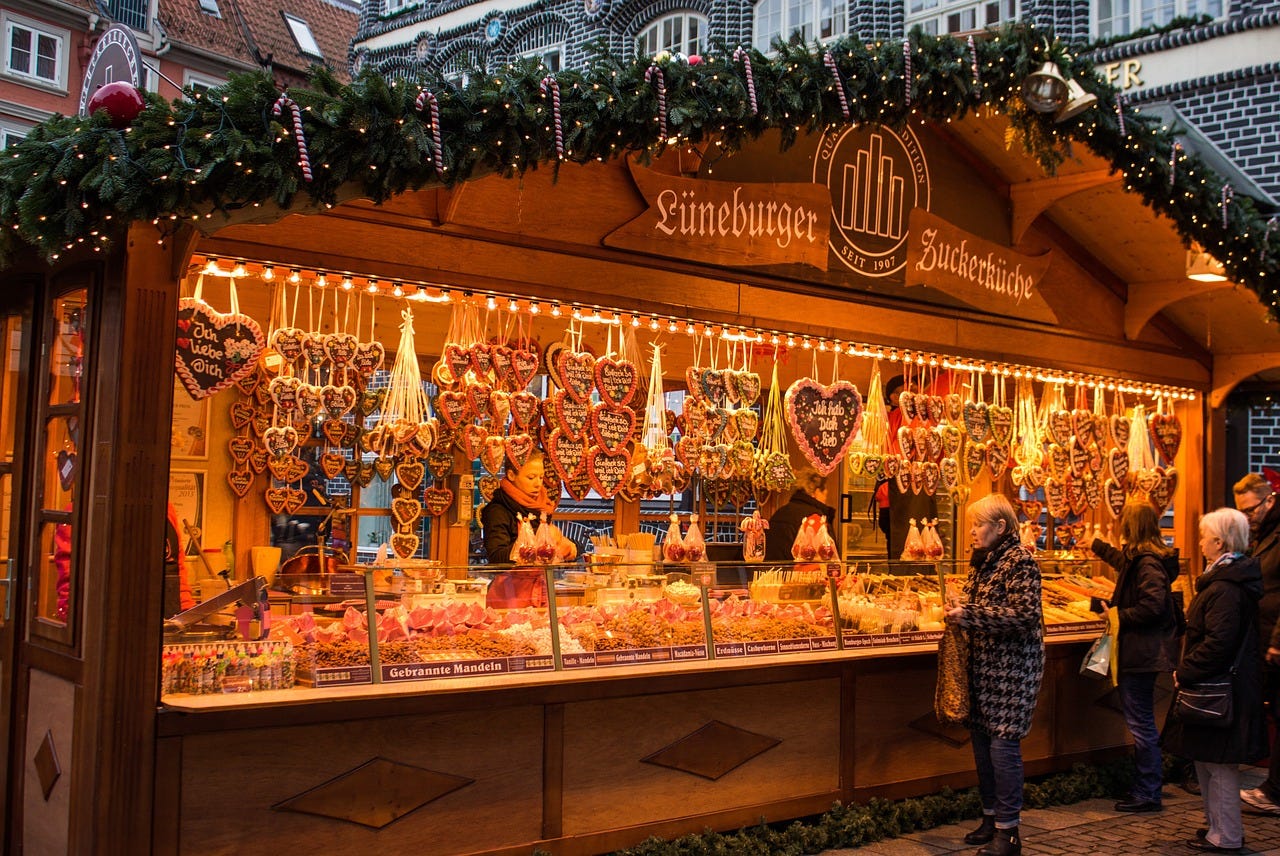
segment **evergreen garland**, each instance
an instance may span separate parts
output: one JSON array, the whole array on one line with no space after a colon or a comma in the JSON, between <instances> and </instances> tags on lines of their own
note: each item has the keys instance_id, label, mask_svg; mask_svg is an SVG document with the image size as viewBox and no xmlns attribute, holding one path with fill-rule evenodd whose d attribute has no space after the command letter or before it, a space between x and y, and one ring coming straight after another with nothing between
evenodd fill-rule
<instances>
[{"instance_id":1,"label":"evergreen garland","mask_svg":"<svg viewBox=\"0 0 1280 856\"><path fill-rule=\"evenodd\" d=\"M116 130L101 113L91 118L55 117L39 125L0 160L0 264L6 264L23 241L51 259L80 244L102 249L132 221L152 220L166 233L187 222L259 204L327 206L358 196L381 202L410 189L460 182L486 174L514 175L556 160L550 103L539 89L546 70L533 58L494 74L472 76L464 86L442 80L390 81L368 70L346 86L319 68L309 89L291 89L288 94L301 108L314 181L303 181L288 118L270 115L278 93L265 72L232 76L227 85L168 104L153 95L130 129ZM1050 173L1068 156L1072 142L1084 145L1124 174L1126 187L1174 221L1186 242L1197 241L1222 262L1231 278L1252 288L1275 310L1280 231L1271 237L1252 199L1238 193L1222 218L1222 182L1195 155L1184 155L1169 176L1175 133L1153 117L1126 111L1124 136L1115 111L1116 89L1094 76L1091 60L1070 55L1062 44L1034 28L1011 24L976 41L982 82L975 86L968 46L963 40L912 32L912 106L906 106L902 42L864 43L852 36L821 46L781 42L773 59L751 50L759 112L749 108L743 67L727 49L694 65L677 55L624 61L597 51L585 70L558 73L566 160L581 163L637 152L647 160L668 144L695 145L711 158L733 152L770 129L780 130L783 150L803 131L817 133L844 124L837 85L844 87L851 122L896 125L923 119L945 122L987 109L1007 115L1021 146ZM1026 73L1051 60L1100 100L1097 107L1061 124L1026 108L1017 94ZM428 118L413 105L423 88L434 93L439 103L444 179L435 177ZM660 143L657 90L644 77L655 60L664 70L669 141ZM831 51L841 79L835 79L822 60Z\"/></svg>"}]
</instances>

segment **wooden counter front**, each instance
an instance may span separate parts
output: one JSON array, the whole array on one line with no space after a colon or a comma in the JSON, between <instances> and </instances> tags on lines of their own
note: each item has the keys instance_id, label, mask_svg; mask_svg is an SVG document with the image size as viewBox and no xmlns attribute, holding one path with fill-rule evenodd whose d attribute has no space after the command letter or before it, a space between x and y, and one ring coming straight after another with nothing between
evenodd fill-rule
<instances>
[{"instance_id":1,"label":"wooden counter front","mask_svg":"<svg viewBox=\"0 0 1280 856\"><path fill-rule=\"evenodd\" d=\"M331 853L528 854L536 847L557 856L585 856L636 844L651 835L667 837L821 813L837 801L916 795L975 783L967 731L939 726L931 713L937 655L924 646L813 657L779 657L480 680L273 693L269 707L264 694L190 698L186 709L160 712L155 854L276 854L303 846ZM1083 758L1113 753L1128 742L1122 717L1110 700L1110 684L1079 678L1076 668L1087 643L1078 639L1052 639L1034 728L1023 748L1029 774L1061 769Z\"/></svg>"}]
</instances>

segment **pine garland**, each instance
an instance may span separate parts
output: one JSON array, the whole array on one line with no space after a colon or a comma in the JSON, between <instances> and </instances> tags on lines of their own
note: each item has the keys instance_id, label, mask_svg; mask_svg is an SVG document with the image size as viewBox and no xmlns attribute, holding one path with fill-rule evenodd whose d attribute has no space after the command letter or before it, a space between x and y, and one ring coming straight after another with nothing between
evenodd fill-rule
<instances>
[{"instance_id":1,"label":"pine garland","mask_svg":"<svg viewBox=\"0 0 1280 856\"><path fill-rule=\"evenodd\" d=\"M286 93L300 106L314 180L304 183L293 133L270 109L280 95L266 73L233 75L227 85L168 104L150 94L147 109L124 131L112 128L105 117L55 117L40 125L0 159L0 264L6 264L23 242L50 258L81 244L103 249L133 221L154 221L163 231L240 208L274 202L283 208L332 205L360 195L379 203L408 190L456 183L490 173L512 176L547 162L559 168L552 112L540 89L547 72L532 58L493 75L472 75L464 87L446 80L390 81L368 70L345 86L321 68L310 86ZM1220 202L1223 181L1193 155L1181 158L1170 189L1168 161L1175 134L1152 116L1128 111L1121 134L1113 87L1094 76L1091 60L1072 56L1049 33L1012 24L976 42L976 58L965 40L913 32L911 105L903 97L906 68L900 42L863 43L853 36L822 45L779 43L773 59L749 49L755 98L753 111L744 64L727 49L693 66L679 57L661 56L669 141L659 140L657 92L643 83L651 58L624 61L597 51L585 71L559 72L564 160L583 163L635 152L647 160L669 144L696 145L713 157L736 151L768 130L779 130L784 151L804 132L819 133L847 122L824 55L829 51L844 85L850 122L898 125L923 119L944 122L987 109L1007 115L1021 146L1051 174L1079 142L1125 174L1126 186L1175 223L1186 242L1197 241L1222 262L1232 278L1254 289L1274 312L1280 261L1280 235L1270 236L1252 198L1235 196L1223 224ZM1025 108L1017 89L1029 70L1053 60L1099 99L1099 106L1061 124ZM426 113L413 107L424 86L437 96L443 149L436 153ZM438 153L445 168L441 179L432 162ZM975 59L982 83L973 84Z\"/></svg>"}]
</instances>

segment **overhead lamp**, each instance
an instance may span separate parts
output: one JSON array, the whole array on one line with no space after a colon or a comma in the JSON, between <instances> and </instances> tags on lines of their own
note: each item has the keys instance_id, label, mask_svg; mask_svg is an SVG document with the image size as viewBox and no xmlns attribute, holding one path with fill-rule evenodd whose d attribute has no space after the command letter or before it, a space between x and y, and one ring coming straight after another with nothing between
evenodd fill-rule
<instances>
[{"instance_id":1,"label":"overhead lamp","mask_svg":"<svg viewBox=\"0 0 1280 856\"><path fill-rule=\"evenodd\" d=\"M1086 92L1079 83L1072 79L1067 82L1068 89L1067 101L1054 116L1054 121L1060 123L1076 116L1093 106L1097 103L1097 98L1094 94Z\"/></svg>"},{"instance_id":2,"label":"overhead lamp","mask_svg":"<svg viewBox=\"0 0 1280 856\"><path fill-rule=\"evenodd\" d=\"M1228 279L1223 265L1209 253L1198 249L1187 250L1186 263L1186 275L1188 279L1203 282L1222 282Z\"/></svg>"},{"instance_id":3,"label":"overhead lamp","mask_svg":"<svg viewBox=\"0 0 1280 856\"><path fill-rule=\"evenodd\" d=\"M1038 69L1028 74L1021 85L1021 93L1024 101L1034 112L1047 113L1056 112L1066 104L1069 90L1068 83L1057 64L1052 62L1046 62Z\"/></svg>"}]
</instances>

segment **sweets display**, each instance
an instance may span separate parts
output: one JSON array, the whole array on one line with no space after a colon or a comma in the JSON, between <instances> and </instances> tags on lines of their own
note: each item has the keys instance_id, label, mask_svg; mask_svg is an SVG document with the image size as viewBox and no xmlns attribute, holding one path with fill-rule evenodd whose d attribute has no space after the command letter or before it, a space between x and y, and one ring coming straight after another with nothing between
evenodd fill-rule
<instances>
[{"instance_id":1,"label":"sweets display","mask_svg":"<svg viewBox=\"0 0 1280 856\"><path fill-rule=\"evenodd\" d=\"M184 693L198 695L203 694L288 689L295 684L292 643L286 641L164 645L163 649L161 681L163 694Z\"/></svg>"}]
</instances>

